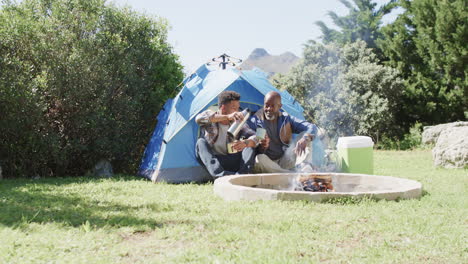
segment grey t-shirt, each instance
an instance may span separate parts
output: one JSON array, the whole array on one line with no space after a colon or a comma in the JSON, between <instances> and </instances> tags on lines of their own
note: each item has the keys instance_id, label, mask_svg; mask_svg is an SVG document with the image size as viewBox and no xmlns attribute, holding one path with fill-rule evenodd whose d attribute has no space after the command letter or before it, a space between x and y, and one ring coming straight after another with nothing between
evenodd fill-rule
<instances>
[{"instance_id":1,"label":"grey t-shirt","mask_svg":"<svg viewBox=\"0 0 468 264\"><path fill-rule=\"evenodd\" d=\"M264 121L264 125L270 140L269 146L265 153L269 158L273 160L277 160L281 158L282 157L284 153L281 141L278 132L278 123L277 119L271 121L267 120Z\"/></svg>"},{"instance_id":2,"label":"grey t-shirt","mask_svg":"<svg viewBox=\"0 0 468 264\"><path fill-rule=\"evenodd\" d=\"M227 149L227 132L229 128L229 125L224 125L220 123L218 125L219 128L218 137L216 141L213 146L215 153L219 155L226 155L228 154Z\"/></svg>"}]
</instances>

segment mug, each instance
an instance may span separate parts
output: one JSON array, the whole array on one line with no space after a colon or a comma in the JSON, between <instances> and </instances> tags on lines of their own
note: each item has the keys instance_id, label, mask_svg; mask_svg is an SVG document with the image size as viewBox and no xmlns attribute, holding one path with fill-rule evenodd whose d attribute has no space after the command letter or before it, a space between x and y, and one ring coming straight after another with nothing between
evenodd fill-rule
<instances>
[{"instance_id":1,"label":"mug","mask_svg":"<svg viewBox=\"0 0 468 264\"><path fill-rule=\"evenodd\" d=\"M265 139L266 131L264 128L257 128L256 133L256 138L260 140L261 140Z\"/></svg>"},{"instance_id":2,"label":"mug","mask_svg":"<svg viewBox=\"0 0 468 264\"><path fill-rule=\"evenodd\" d=\"M227 151L229 154L233 154L239 152L233 148L233 143L235 142L230 142L232 143L228 143L227 146Z\"/></svg>"}]
</instances>

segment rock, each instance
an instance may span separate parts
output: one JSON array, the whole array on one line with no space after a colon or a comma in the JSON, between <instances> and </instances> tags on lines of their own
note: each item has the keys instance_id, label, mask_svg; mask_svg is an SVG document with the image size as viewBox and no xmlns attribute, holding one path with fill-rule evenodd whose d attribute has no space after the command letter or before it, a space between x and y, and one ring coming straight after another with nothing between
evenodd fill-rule
<instances>
[{"instance_id":1,"label":"rock","mask_svg":"<svg viewBox=\"0 0 468 264\"><path fill-rule=\"evenodd\" d=\"M438 138L435 146L432 152L435 167L436 166L441 166L447 168L463 168L468 165L468 126L453 126L455 127L446 128L441 132Z\"/></svg>"},{"instance_id":2,"label":"rock","mask_svg":"<svg viewBox=\"0 0 468 264\"><path fill-rule=\"evenodd\" d=\"M455 123L450 123L442 124L434 126L425 126L422 135L422 143L425 144L435 144L441 132L448 128L468 126L468 122L453 122Z\"/></svg>"},{"instance_id":3,"label":"rock","mask_svg":"<svg viewBox=\"0 0 468 264\"><path fill-rule=\"evenodd\" d=\"M4 179L3 178L2 172L2 168L0 165L0 180Z\"/></svg>"},{"instance_id":4,"label":"rock","mask_svg":"<svg viewBox=\"0 0 468 264\"><path fill-rule=\"evenodd\" d=\"M111 163L108 160L102 159L94 166L94 170L93 174L96 176L101 177L111 178L113 175L113 171Z\"/></svg>"}]
</instances>

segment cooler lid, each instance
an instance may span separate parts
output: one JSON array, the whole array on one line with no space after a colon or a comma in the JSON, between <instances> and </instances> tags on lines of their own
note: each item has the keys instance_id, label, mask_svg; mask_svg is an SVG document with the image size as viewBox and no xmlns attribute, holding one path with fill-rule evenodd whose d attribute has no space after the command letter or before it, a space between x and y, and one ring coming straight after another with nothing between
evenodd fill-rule
<instances>
[{"instance_id":1,"label":"cooler lid","mask_svg":"<svg viewBox=\"0 0 468 264\"><path fill-rule=\"evenodd\" d=\"M339 137L337 143L337 148L358 148L369 147L373 147L374 144L371 138L367 136L352 136L348 137Z\"/></svg>"}]
</instances>

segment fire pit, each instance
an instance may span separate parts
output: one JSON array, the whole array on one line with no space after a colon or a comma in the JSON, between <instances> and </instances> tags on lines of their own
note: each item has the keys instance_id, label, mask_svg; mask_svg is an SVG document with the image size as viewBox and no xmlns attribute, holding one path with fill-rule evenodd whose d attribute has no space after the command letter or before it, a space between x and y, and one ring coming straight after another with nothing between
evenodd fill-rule
<instances>
[{"instance_id":1,"label":"fire pit","mask_svg":"<svg viewBox=\"0 0 468 264\"><path fill-rule=\"evenodd\" d=\"M359 174L337 173L277 173L275 174L252 174L222 177L216 180L214 184L214 192L226 200L305 200L319 202L341 197L368 197L376 199L384 199L389 200L419 198L422 193L422 184L416 181L395 177ZM314 188L319 185L326 184L322 187Z\"/></svg>"}]
</instances>

